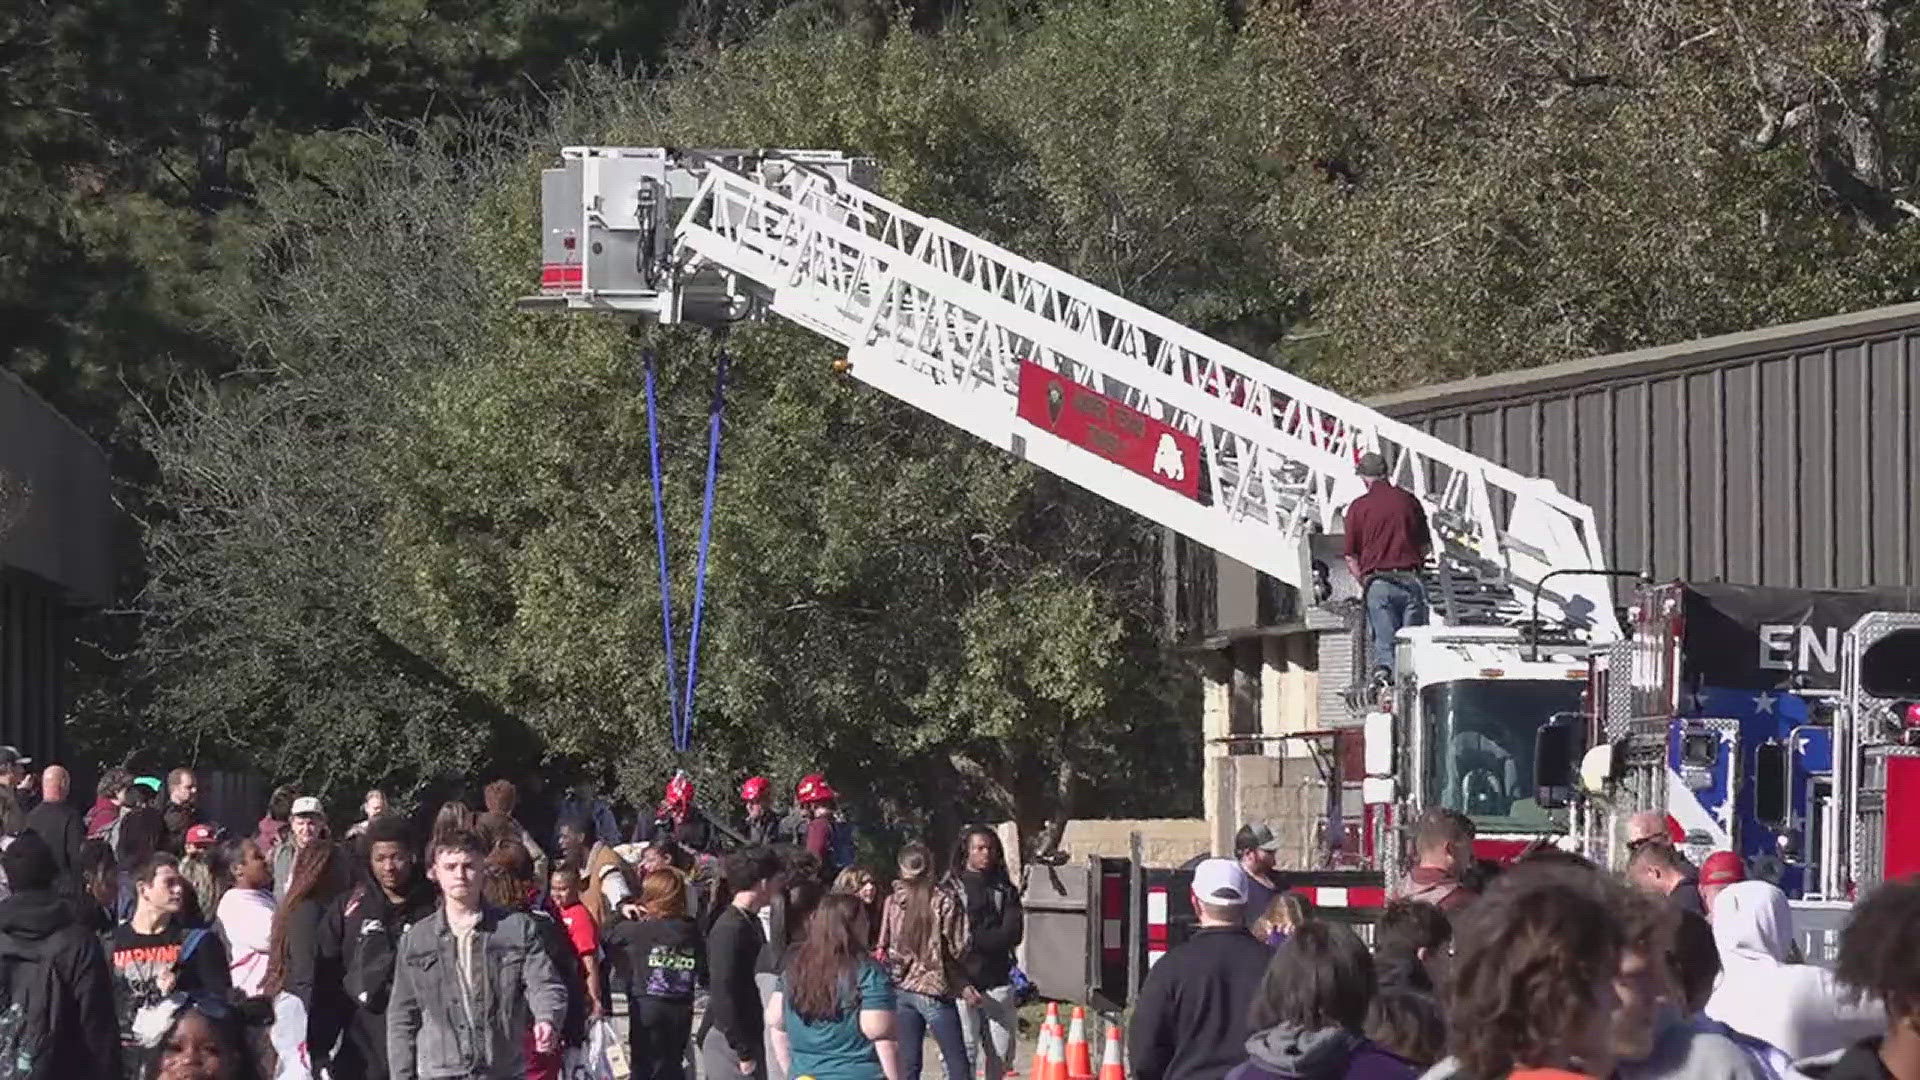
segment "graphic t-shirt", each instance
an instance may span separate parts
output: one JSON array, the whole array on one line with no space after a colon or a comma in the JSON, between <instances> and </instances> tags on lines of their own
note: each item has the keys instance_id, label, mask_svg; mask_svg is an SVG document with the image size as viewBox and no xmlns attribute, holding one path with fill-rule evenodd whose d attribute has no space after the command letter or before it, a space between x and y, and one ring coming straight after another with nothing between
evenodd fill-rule
<instances>
[{"instance_id":1,"label":"graphic t-shirt","mask_svg":"<svg viewBox=\"0 0 1920 1080\"><path fill-rule=\"evenodd\" d=\"M690 1003L705 966L704 943L693 920L685 918L620 921L608 933L609 944L620 950L631 979L630 993L656 999Z\"/></svg>"},{"instance_id":2,"label":"graphic t-shirt","mask_svg":"<svg viewBox=\"0 0 1920 1080\"><path fill-rule=\"evenodd\" d=\"M143 1025L141 1014L163 1003L171 993L206 993L224 997L230 987L227 955L218 935L208 930L190 930L172 923L154 935L137 933L129 922L121 922L113 930L111 959L117 1016L123 1045L134 1049L141 1042L135 1031L157 1022L151 1012ZM129 1056L145 1060L145 1054L136 1050Z\"/></svg>"},{"instance_id":3,"label":"graphic t-shirt","mask_svg":"<svg viewBox=\"0 0 1920 1080\"><path fill-rule=\"evenodd\" d=\"M778 984L784 999L784 1026L791 1045L791 1075L815 1077L819 1080L883 1080L884 1072L872 1043L859 1028L859 1013L867 1010L893 1011L895 1002L894 990L884 970L874 960L862 958L856 977L842 991L840 998L841 1011L832 1019L810 1022L801 1018L787 993L784 975Z\"/></svg>"}]
</instances>

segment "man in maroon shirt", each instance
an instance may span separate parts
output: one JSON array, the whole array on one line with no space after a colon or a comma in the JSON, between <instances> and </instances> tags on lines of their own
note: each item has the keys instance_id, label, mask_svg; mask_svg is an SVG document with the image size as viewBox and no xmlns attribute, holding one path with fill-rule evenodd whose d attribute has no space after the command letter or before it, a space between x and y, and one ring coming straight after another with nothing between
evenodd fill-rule
<instances>
[{"instance_id":1,"label":"man in maroon shirt","mask_svg":"<svg viewBox=\"0 0 1920 1080\"><path fill-rule=\"evenodd\" d=\"M1345 557L1349 569L1362 588L1369 629L1371 665L1377 678L1383 671L1389 679L1394 671L1394 638L1400 627L1425 625L1428 619L1428 599L1419 572L1432 545L1425 511L1416 497L1386 481L1387 467L1381 454L1369 452L1361 456L1356 469L1369 488L1347 508L1345 519Z\"/></svg>"}]
</instances>

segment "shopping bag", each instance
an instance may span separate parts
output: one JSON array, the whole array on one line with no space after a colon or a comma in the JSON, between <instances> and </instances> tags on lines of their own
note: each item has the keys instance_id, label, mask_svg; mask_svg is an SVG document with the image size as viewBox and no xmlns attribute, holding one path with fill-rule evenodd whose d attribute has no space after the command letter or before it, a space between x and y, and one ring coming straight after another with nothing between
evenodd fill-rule
<instances>
[{"instance_id":1,"label":"shopping bag","mask_svg":"<svg viewBox=\"0 0 1920 1080\"><path fill-rule=\"evenodd\" d=\"M595 1022L595 1035L604 1045L604 1058L607 1069L606 1075L607 1080L630 1080L632 1072L627 1046L617 1035L611 1021L603 1019Z\"/></svg>"},{"instance_id":2,"label":"shopping bag","mask_svg":"<svg viewBox=\"0 0 1920 1080\"><path fill-rule=\"evenodd\" d=\"M562 1073L563 1080L629 1080L631 1068L625 1051L610 1020L600 1019L590 1024L588 1041L583 1045L568 1048L565 1054Z\"/></svg>"}]
</instances>

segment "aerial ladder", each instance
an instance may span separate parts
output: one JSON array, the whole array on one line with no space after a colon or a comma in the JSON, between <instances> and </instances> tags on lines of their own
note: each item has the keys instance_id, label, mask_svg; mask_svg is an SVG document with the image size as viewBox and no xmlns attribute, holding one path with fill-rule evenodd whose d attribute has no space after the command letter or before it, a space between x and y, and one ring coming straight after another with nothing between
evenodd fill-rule
<instances>
[{"instance_id":1,"label":"aerial ladder","mask_svg":"<svg viewBox=\"0 0 1920 1080\"><path fill-rule=\"evenodd\" d=\"M1609 585L1604 560L1593 511L1546 480L1523 476L1163 317L1054 267L1026 259L948 223L913 212L874 193L875 164L836 152L569 147L543 176L543 257L541 293L521 300L524 309L601 312L662 323L722 324L774 314L813 331L846 349L841 368L857 379L1313 597L1325 594L1328 554L1315 566L1316 540L1339 534L1345 506L1363 490L1354 466L1364 451L1383 454L1393 482L1421 498L1434 529L1440 593L1434 599L1436 619L1445 625L1504 618L1576 627L1597 643L1619 636Z\"/></svg>"}]
</instances>

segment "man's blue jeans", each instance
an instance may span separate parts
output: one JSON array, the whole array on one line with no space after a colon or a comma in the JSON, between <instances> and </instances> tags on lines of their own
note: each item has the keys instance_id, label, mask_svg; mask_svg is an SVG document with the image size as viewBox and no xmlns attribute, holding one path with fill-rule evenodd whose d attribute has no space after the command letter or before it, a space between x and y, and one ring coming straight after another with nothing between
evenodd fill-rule
<instances>
[{"instance_id":1,"label":"man's blue jeans","mask_svg":"<svg viewBox=\"0 0 1920 1080\"><path fill-rule=\"evenodd\" d=\"M967 1056L967 1048L955 999L933 997L896 988L896 1020L901 1080L920 1080L925 1034L930 1029L944 1062L946 1080L971 1080L972 1069Z\"/></svg>"},{"instance_id":2,"label":"man's blue jeans","mask_svg":"<svg viewBox=\"0 0 1920 1080\"><path fill-rule=\"evenodd\" d=\"M1388 571L1375 574L1368 579L1365 592L1365 605L1369 631L1371 670L1383 669L1394 674L1394 643L1397 630L1407 626L1425 626L1429 616L1428 599L1424 584L1416 573Z\"/></svg>"}]
</instances>

